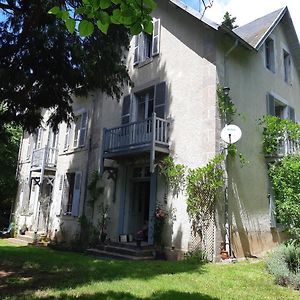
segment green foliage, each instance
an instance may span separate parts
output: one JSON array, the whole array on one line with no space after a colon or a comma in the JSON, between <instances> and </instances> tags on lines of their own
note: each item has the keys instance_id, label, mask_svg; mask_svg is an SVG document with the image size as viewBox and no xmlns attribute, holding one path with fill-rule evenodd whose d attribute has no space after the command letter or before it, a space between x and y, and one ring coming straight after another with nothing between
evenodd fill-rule
<instances>
[{"instance_id":1,"label":"green foliage","mask_svg":"<svg viewBox=\"0 0 300 300\"><path fill-rule=\"evenodd\" d=\"M263 128L263 150L266 155L273 155L277 153L279 149L280 143L287 139L294 141L300 139L300 125L290 120L286 119L281 119L275 116L265 115L259 123Z\"/></svg>"},{"instance_id":2,"label":"green foliage","mask_svg":"<svg viewBox=\"0 0 300 300\"><path fill-rule=\"evenodd\" d=\"M217 90L217 94L219 113L221 118L223 122L228 124L232 122L232 119L234 115L235 115L237 111L236 108L229 95L226 95L224 91L223 86L219 85L218 84Z\"/></svg>"},{"instance_id":3,"label":"green foliage","mask_svg":"<svg viewBox=\"0 0 300 300\"><path fill-rule=\"evenodd\" d=\"M222 167L222 163L224 160L223 154L220 154L208 162L206 166L190 170L187 179L187 192L188 196L187 203L187 211L191 220L194 234L202 235L202 232L209 223L214 213L217 196L224 185L224 171Z\"/></svg>"},{"instance_id":4,"label":"green foliage","mask_svg":"<svg viewBox=\"0 0 300 300\"><path fill-rule=\"evenodd\" d=\"M89 192L90 198L89 202L92 207L99 198L100 194L102 194L104 190L103 187L99 186L99 182L101 178L100 173L97 171L99 170L94 170L91 175L91 179L87 187Z\"/></svg>"},{"instance_id":5,"label":"green foliage","mask_svg":"<svg viewBox=\"0 0 300 300\"><path fill-rule=\"evenodd\" d=\"M3 126L0 130L0 192L0 227L6 226L9 218L11 206L16 196L17 190L17 185L16 174L18 158L19 146L22 133L22 130L17 126L12 123Z\"/></svg>"},{"instance_id":6,"label":"green foliage","mask_svg":"<svg viewBox=\"0 0 300 300\"><path fill-rule=\"evenodd\" d=\"M233 29L239 27L233 23L237 22L236 21L236 17L232 17L230 13L228 11L226 12L225 13L223 17L222 25L224 25L230 29L232 30Z\"/></svg>"},{"instance_id":7,"label":"green foliage","mask_svg":"<svg viewBox=\"0 0 300 300\"><path fill-rule=\"evenodd\" d=\"M280 245L277 249L272 252L266 260L267 269L275 278L275 283L285 286L290 286L296 289L300 290L300 248L298 244L292 242L285 245Z\"/></svg>"},{"instance_id":8,"label":"green foliage","mask_svg":"<svg viewBox=\"0 0 300 300\"><path fill-rule=\"evenodd\" d=\"M87 37L83 38L76 34L70 34L78 27L74 19L68 19L67 13L62 13L60 18L56 18L53 14L48 14L48 10L63 3L67 7L79 5L81 1L36 0L32 1L6 1L5 10L0 8L2 15L0 23L0 39L1 43L0 76L1 87L0 92L0 103L5 109L0 112L0 127L13 121L28 131L32 132L39 127L42 118L41 112L45 109L53 112L48 122L56 128L61 121L71 121L73 96L87 96L89 91L99 90L116 99L121 97L124 85L131 84L124 55L129 46L129 34L126 28L111 23L108 33L104 34L97 29L92 36L87 36L91 31L91 20L83 19L80 27ZM59 9L52 9L52 13L56 13ZM65 29L65 23L69 30Z\"/></svg>"},{"instance_id":9,"label":"green foliage","mask_svg":"<svg viewBox=\"0 0 300 300\"><path fill-rule=\"evenodd\" d=\"M158 164L160 172L166 179L170 188L177 193L182 190L183 190L185 182L185 166L181 164L175 164L174 160L171 156L167 156L161 161Z\"/></svg>"},{"instance_id":10,"label":"green foliage","mask_svg":"<svg viewBox=\"0 0 300 300\"><path fill-rule=\"evenodd\" d=\"M152 35L153 28L152 19L150 15L156 6L156 2L153 0L143 0L139 1L133 0L87 0L83 1L73 2L71 6L69 1L62 1L61 6L53 6L48 12L49 14L53 14L64 21L68 30L73 33L75 29L75 20L79 21L78 32L83 37L89 36L94 32L95 22L98 28L102 33L107 34L109 27L113 24L121 25L130 30L131 34L135 35L140 33L142 30Z\"/></svg>"},{"instance_id":11,"label":"green foliage","mask_svg":"<svg viewBox=\"0 0 300 300\"><path fill-rule=\"evenodd\" d=\"M163 247L163 233L164 227L169 216L168 212L158 203L156 206L154 217L154 241L156 246Z\"/></svg>"},{"instance_id":12,"label":"green foliage","mask_svg":"<svg viewBox=\"0 0 300 300\"><path fill-rule=\"evenodd\" d=\"M300 241L300 171L300 156L286 156L281 160L272 165L269 171L269 175L272 183L275 196L276 210L276 215L280 223L285 226L288 232L292 235L299 241Z\"/></svg>"},{"instance_id":13,"label":"green foliage","mask_svg":"<svg viewBox=\"0 0 300 300\"><path fill-rule=\"evenodd\" d=\"M188 252L184 254L184 259L189 262L199 264L203 264L208 262L207 255L207 254L204 250L200 249L196 249L198 250L188 251Z\"/></svg>"}]
</instances>

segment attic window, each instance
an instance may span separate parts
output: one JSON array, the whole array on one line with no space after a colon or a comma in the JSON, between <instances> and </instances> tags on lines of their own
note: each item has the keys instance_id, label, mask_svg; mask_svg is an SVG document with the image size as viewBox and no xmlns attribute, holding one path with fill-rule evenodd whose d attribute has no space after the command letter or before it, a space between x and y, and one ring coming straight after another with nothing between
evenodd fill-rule
<instances>
[{"instance_id":1,"label":"attic window","mask_svg":"<svg viewBox=\"0 0 300 300\"><path fill-rule=\"evenodd\" d=\"M268 38L265 43L265 58L266 68L275 73L275 56L274 45L274 41L272 38Z\"/></svg>"},{"instance_id":2,"label":"attic window","mask_svg":"<svg viewBox=\"0 0 300 300\"><path fill-rule=\"evenodd\" d=\"M284 79L286 83L291 84L291 60L290 55L287 51L283 50L283 57L284 73Z\"/></svg>"}]
</instances>

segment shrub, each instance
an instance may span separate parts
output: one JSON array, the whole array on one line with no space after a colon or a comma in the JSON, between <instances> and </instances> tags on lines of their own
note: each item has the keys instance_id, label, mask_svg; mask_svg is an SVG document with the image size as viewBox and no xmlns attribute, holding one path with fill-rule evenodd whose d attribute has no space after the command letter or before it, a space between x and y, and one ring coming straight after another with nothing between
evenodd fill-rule
<instances>
[{"instance_id":1,"label":"shrub","mask_svg":"<svg viewBox=\"0 0 300 300\"><path fill-rule=\"evenodd\" d=\"M208 262L207 255L205 251L201 249L196 249L198 250L188 251L189 252L185 253L184 258L186 260L189 262L194 263L206 263Z\"/></svg>"},{"instance_id":2,"label":"shrub","mask_svg":"<svg viewBox=\"0 0 300 300\"><path fill-rule=\"evenodd\" d=\"M273 187L275 195L276 211L276 215L278 220L287 230L294 238L300 240L300 184L299 186L300 178L300 156L287 156L273 165L270 169L269 173Z\"/></svg>"},{"instance_id":3,"label":"shrub","mask_svg":"<svg viewBox=\"0 0 300 300\"><path fill-rule=\"evenodd\" d=\"M290 286L300 291L300 248L298 243L292 242L288 243L288 244L280 246L272 252L266 260L267 269L275 278L275 282L280 285L286 286Z\"/></svg>"}]
</instances>

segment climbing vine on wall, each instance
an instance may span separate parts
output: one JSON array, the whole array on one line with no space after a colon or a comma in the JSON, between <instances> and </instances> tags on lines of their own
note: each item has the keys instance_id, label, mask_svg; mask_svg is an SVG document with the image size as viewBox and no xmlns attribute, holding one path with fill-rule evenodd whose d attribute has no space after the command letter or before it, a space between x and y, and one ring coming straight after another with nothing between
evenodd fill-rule
<instances>
[{"instance_id":1,"label":"climbing vine on wall","mask_svg":"<svg viewBox=\"0 0 300 300\"><path fill-rule=\"evenodd\" d=\"M217 96L219 112L221 119L224 123L229 124L232 122L232 119L234 115L235 115L237 111L235 106L230 96L225 93L224 88L223 86L219 85L218 84L217 91Z\"/></svg>"},{"instance_id":2,"label":"climbing vine on wall","mask_svg":"<svg viewBox=\"0 0 300 300\"><path fill-rule=\"evenodd\" d=\"M209 224L215 212L216 200L224 185L224 172L222 165L224 158L224 154L218 154L217 156L210 160L206 166L189 170L187 178L187 193L188 197L187 202L187 211L191 221L193 232L201 237L203 236L203 230L205 230Z\"/></svg>"},{"instance_id":3,"label":"climbing vine on wall","mask_svg":"<svg viewBox=\"0 0 300 300\"><path fill-rule=\"evenodd\" d=\"M162 174L166 179L169 187L176 193L177 193L183 190L185 183L185 173L186 167L182 164L175 164L174 160L171 156L167 156L162 160L158 163L160 174Z\"/></svg>"}]
</instances>

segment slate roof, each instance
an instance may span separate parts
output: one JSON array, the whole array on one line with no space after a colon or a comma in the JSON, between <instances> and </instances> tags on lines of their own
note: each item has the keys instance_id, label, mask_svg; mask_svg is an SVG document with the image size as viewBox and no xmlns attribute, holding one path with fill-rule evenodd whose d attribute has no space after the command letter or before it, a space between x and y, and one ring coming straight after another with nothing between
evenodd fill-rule
<instances>
[{"instance_id":1,"label":"slate roof","mask_svg":"<svg viewBox=\"0 0 300 300\"><path fill-rule=\"evenodd\" d=\"M280 21L286 12L288 8L284 7L257 19L245 25L239 27L233 30L233 31L250 45L257 50L258 50L261 45L274 28Z\"/></svg>"}]
</instances>

